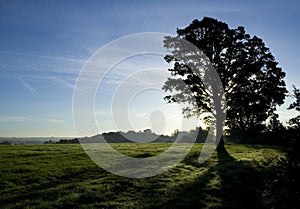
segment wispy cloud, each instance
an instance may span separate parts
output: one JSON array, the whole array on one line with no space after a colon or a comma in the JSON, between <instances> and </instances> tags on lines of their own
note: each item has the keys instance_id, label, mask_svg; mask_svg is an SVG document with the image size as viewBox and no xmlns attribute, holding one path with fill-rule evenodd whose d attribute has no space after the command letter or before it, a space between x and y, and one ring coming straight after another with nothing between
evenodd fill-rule
<instances>
[{"instance_id":1,"label":"wispy cloud","mask_svg":"<svg viewBox=\"0 0 300 209\"><path fill-rule=\"evenodd\" d=\"M54 123L59 123L60 124L65 122L63 120L55 119L47 118L45 118L42 120L47 122Z\"/></svg>"},{"instance_id":2,"label":"wispy cloud","mask_svg":"<svg viewBox=\"0 0 300 209\"><path fill-rule=\"evenodd\" d=\"M16 52L0 51L0 53L5 54L21 56L26 56L42 58L47 59L52 59L66 61L71 62L75 62L84 63L86 60L78 58L67 57L61 56L42 55L29 53Z\"/></svg>"},{"instance_id":3,"label":"wispy cloud","mask_svg":"<svg viewBox=\"0 0 300 209\"><path fill-rule=\"evenodd\" d=\"M45 122L61 124L65 122L64 121L59 119L49 118L34 118L23 116L15 116L9 115L11 116L0 116L0 122L4 123L15 122Z\"/></svg>"},{"instance_id":4,"label":"wispy cloud","mask_svg":"<svg viewBox=\"0 0 300 209\"><path fill-rule=\"evenodd\" d=\"M21 81L27 77L32 78L38 76L51 76L67 78L77 76L86 60L78 58L67 57L61 56L55 56L32 54L28 53L16 52L10 52L0 51L0 55L9 55L9 58L3 60L0 64L0 77L22 77ZM19 58L24 55L24 60ZM48 60L42 60L46 58ZM22 62L19 61L22 60Z\"/></svg>"},{"instance_id":5,"label":"wispy cloud","mask_svg":"<svg viewBox=\"0 0 300 209\"><path fill-rule=\"evenodd\" d=\"M65 86L66 87L73 89L75 88L75 84L71 83L66 80L65 79L52 76L53 77L49 77L51 80L59 83Z\"/></svg>"},{"instance_id":6,"label":"wispy cloud","mask_svg":"<svg viewBox=\"0 0 300 209\"><path fill-rule=\"evenodd\" d=\"M35 89L30 85L27 83L21 78L17 78L24 87L25 87L30 91L36 94L39 93L35 90L37 89Z\"/></svg>"},{"instance_id":7,"label":"wispy cloud","mask_svg":"<svg viewBox=\"0 0 300 209\"><path fill-rule=\"evenodd\" d=\"M0 122L27 122L31 120L29 117L17 116L0 116Z\"/></svg>"}]
</instances>

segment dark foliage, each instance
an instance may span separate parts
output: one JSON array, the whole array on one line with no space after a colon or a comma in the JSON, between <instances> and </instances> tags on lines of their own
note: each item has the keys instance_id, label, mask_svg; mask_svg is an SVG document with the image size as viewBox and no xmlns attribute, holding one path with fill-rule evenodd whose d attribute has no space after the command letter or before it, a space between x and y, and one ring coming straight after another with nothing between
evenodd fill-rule
<instances>
[{"instance_id":1,"label":"dark foliage","mask_svg":"<svg viewBox=\"0 0 300 209\"><path fill-rule=\"evenodd\" d=\"M284 80L285 74L277 64L274 57L261 39L255 36L252 37L246 33L244 28L240 26L234 29L230 29L227 24L212 18L205 17L201 21L195 20L186 28L177 30L178 37L185 40L189 41L203 51L217 71L224 87L227 104L227 111L226 125L232 129L251 133L252 130L256 130L268 117L272 116L277 105L283 104L287 92ZM181 51L179 56L180 46L176 45L171 37L165 37L165 47L172 52L165 57L166 62L174 62L174 68L169 70L175 78L169 78L165 83L162 89L172 94L164 98L169 102L174 102L183 103L188 102L191 96L196 98L197 102L184 111L187 116L211 111L211 101L202 82L185 63L174 57L192 56L189 54L185 54ZM191 95L181 86L179 81L183 81L189 87L193 94Z\"/></svg>"}]
</instances>

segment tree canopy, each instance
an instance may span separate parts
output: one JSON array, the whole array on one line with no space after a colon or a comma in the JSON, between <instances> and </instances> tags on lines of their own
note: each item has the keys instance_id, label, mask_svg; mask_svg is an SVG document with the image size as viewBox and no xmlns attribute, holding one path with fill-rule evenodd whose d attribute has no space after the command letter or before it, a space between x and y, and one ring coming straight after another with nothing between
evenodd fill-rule
<instances>
[{"instance_id":1,"label":"tree canopy","mask_svg":"<svg viewBox=\"0 0 300 209\"><path fill-rule=\"evenodd\" d=\"M293 88L293 96L295 99L295 101L291 104L290 105L288 108L289 109L294 109L298 111L299 113L300 111L300 89L297 89L294 85ZM299 116L290 119L289 124L291 126L296 128L300 128L300 115L297 115Z\"/></svg>"},{"instance_id":2,"label":"tree canopy","mask_svg":"<svg viewBox=\"0 0 300 209\"><path fill-rule=\"evenodd\" d=\"M297 89L294 85L293 88L293 97L297 100L295 101L291 104L290 105L288 109L297 109L295 110L300 111L300 89Z\"/></svg>"},{"instance_id":3,"label":"tree canopy","mask_svg":"<svg viewBox=\"0 0 300 209\"><path fill-rule=\"evenodd\" d=\"M205 17L200 21L196 19L190 25L183 29L177 29L177 38L186 40L198 47L208 58L216 70L222 82L224 88L227 105L226 110L227 115L226 120L226 124L229 128L241 130L245 132L255 127L265 121L269 117L273 115L277 105L282 105L287 92L284 80L285 74L276 61L269 49L265 45L262 39L247 34L242 26L232 29L225 23L212 18ZM171 94L165 97L168 102L187 103L190 96L193 96L198 102L191 104L189 108L183 111L187 117L204 112L211 112L211 101L202 82L188 66L178 58L178 50L171 50L175 47L181 47L174 44L174 40L170 37L166 37L164 41L164 47L172 53L165 55L165 61L174 63L174 67L168 70L173 74L164 84L163 90ZM194 95L188 95L178 80L182 80ZM191 56L187 53L181 51L179 56Z\"/></svg>"}]
</instances>

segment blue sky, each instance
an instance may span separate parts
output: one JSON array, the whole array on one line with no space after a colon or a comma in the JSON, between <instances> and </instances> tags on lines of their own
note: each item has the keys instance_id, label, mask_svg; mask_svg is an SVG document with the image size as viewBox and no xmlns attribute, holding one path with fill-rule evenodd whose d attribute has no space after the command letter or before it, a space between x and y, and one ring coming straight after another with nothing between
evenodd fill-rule
<instances>
[{"instance_id":1,"label":"blue sky","mask_svg":"<svg viewBox=\"0 0 300 209\"><path fill-rule=\"evenodd\" d=\"M300 87L299 55L300 27L298 22L300 18L300 3L296 1L179 1L39 1L29 1L0 0L0 132L0 136L75 136L72 118L72 101L73 89L80 71L88 58L98 49L109 42L126 35L141 32L159 32L175 34L177 28L182 28L188 25L193 19L201 19L205 16L213 17L228 23L232 28L242 24L248 33L261 37L274 55L279 64L287 74L286 79L287 87L291 89L292 84ZM287 103L279 109L282 120L286 120L296 112L284 110L292 99L288 99ZM104 115L99 118L98 123L107 124ZM113 130L113 127L107 126L104 130Z\"/></svg>"}]
</instances>

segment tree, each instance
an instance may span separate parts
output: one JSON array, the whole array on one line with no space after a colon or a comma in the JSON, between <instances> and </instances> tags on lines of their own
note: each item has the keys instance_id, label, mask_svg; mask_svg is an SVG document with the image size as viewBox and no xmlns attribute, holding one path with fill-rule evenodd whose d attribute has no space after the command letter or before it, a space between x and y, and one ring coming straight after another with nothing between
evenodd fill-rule
<instances>
[{"instance_id":1,"label":"tree","mask_svg":"<svg viewBox=\"0 0 300 209\"><path fill-rule=\"evenodd\" d=\"M290 105L288 109L297 109L295 110L300 111L300 89L297 89L294 85L293 88L293 97L297 100L295 101L291 104Z\"/></svg>"},{"instance_id":2,"label":"tree","mask_svg":"<svg viewBox=\"0 0 300 209\"><path fill-rule=\"evenodd\" d=\"M262 39L255 36L252 37L246 33L244 27L240 26L234 29L230 29L227 24L212 18L205 17L200 21L196 19L187 27L183 29L177 29L177 38L186 40L198 47L208 58L215 68L222 82L224 89L227 103L226 112L226 125L231 129L236 129L244 132L255 129L255 127L266 121L269 116L273 115L277 105L282 105L287 92L284 80L285 74L278 65L270 51L265 45ZM171 94L165 97L168 102L187 103L191 105L182 111L186 117L211 111L211 101L202 82L187 65L177 57L191 56L189 54L174 48L181 48L178 44L174 44L174 38L167 36L164 41L164 47L171 52L164 57L167 62L174 62L174 67L170 70L172 77L167 80L163 86L163 90ZM190 95L198 101L195 103L189 103ZM191 95L185 91L186 85L190 89ZM185 83L185 88L180 84L179 80ZM223 140L219 143L222 144Z\"/></svg>"},{"instance_id":3,"label":"tree","mask_svg":"<svg viewBox=\"0 0 300 209\"><path fill-rule=\"evenodd\" d=\"M279 115L276 113L274 113L270 118L270 120L268 126L268 131L277 133L283 130L284 130L284 126L283 125L278 118L279 118Z\"/></svg>"},{"instance_id":4,"label":"tree","mask_svg":"<svg viewBox=\"0 0 300 209\"><path fill-rule=\"evenodd\" d=\"M288 108L289 109L294 109L300 112L300 89L297 89L294 85L293 88L293 97L297 100L295 101L291 104L290 105ZM300 115L297 116L289 120L289 125L293 128L300 129Z\"/></svg>"},{"instance_id":5,"label":"tree","mask_svg":"<svg viewBox=\"0 0 300 209\"><path fill-rule=\"evenodd\" d=\"M300 115L299 115L289 120L289 126L287 130L284 134L281 134L286 141L285 144L285 158L281 158L279 162L281 164L282 170L272 182L272 187L271 194L275 200L275 204L280 208L284 206L284 208L299 208L300 198L299 180L300 172L300 155L299 151L300 147ZM300 112L300 90L293 86L293 96L295 100L287 109L294 109ZM283 184L286 189L283 193L282 188ZM278 198L284 196L286 198ZM283 201L281 200L286 199Z\"/></svg>"}]
</instances>

